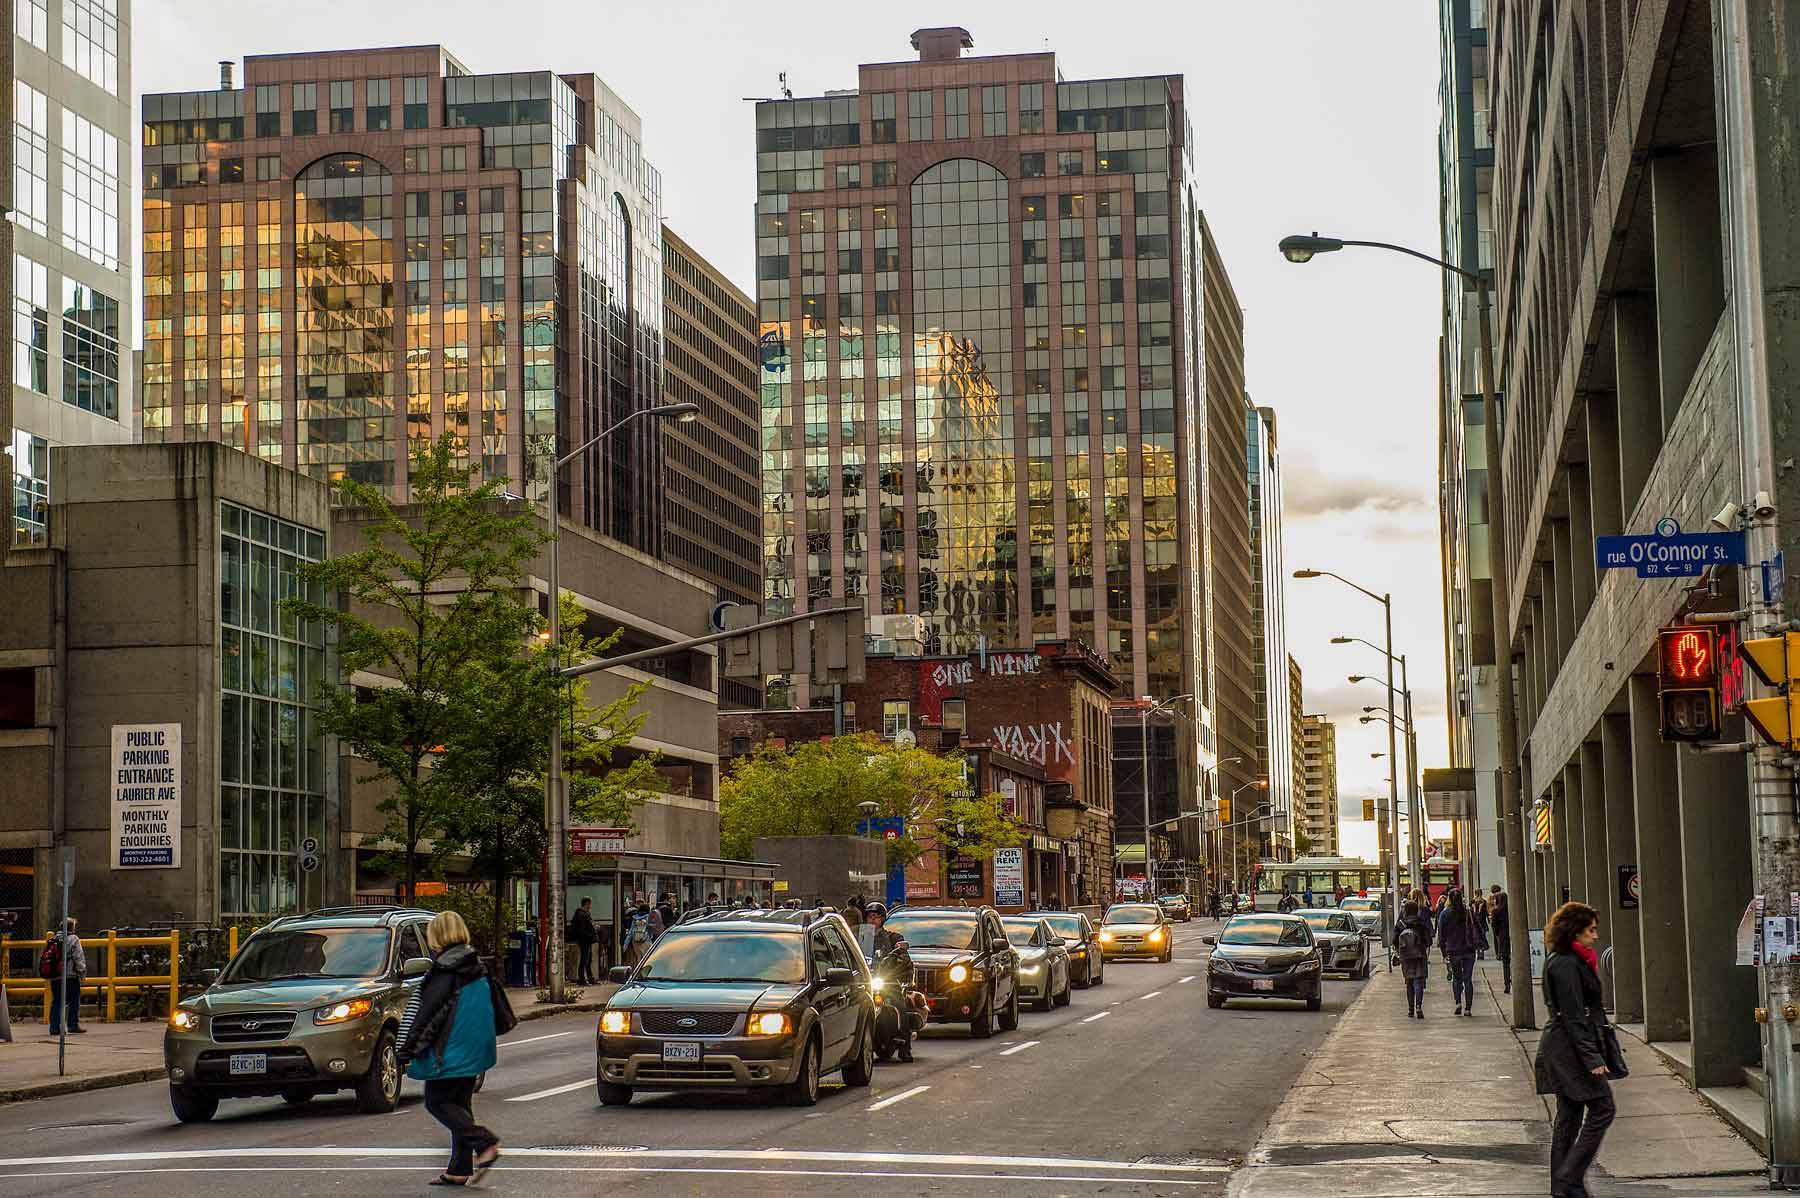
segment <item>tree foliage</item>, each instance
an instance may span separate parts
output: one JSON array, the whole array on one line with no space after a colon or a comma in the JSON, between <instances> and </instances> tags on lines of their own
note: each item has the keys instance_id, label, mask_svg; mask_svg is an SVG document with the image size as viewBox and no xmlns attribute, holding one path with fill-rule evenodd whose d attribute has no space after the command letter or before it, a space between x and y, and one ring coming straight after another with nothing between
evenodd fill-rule
<instances>
[{"instance_id":1,"label":"tree foliage","mask_svg":"<svg viewBox=\"0 0 1800 1198\"><path fill-rule=\"evenodd\" d=\"M999 794L978 795L968 791L962 754L942 756L914 746L898 746L867 733L781 747L766 744L737 763L720 788L722 851L733 858L750 859L757 836L854 835L865 802L875 803L875 816L905 818L905 834L887 841L890 862L911 863L933 847L986 860L998 848L1021 843L1022 835Z\"/></svg>"}]
</instances>

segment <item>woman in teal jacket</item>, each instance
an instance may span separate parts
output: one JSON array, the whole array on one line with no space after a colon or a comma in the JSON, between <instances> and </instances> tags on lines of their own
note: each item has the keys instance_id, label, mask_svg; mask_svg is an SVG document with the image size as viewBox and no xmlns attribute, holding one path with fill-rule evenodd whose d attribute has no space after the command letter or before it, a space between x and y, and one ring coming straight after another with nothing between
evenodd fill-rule
<instances>
[{"instance_id":1,"label":"woman in teal jacket","mask_svg":"<svg viewBox=\"0 0 1800 1198\"><path fill-rule=\"evenodd\" d=\"M498 1136L474 1121L471 1101L479 1078L497 1060L496 1005L486 972L471 944L466 922L455 911L442 911L430 923L426 943L434 958L433 966L410 1001L401 1023L399 1057L411 1077L425 1081L425 1109L451 1132L451 1163L432 1185L464 1186L477 1184L500 1156Z\"/></svg>"}]
</instances>

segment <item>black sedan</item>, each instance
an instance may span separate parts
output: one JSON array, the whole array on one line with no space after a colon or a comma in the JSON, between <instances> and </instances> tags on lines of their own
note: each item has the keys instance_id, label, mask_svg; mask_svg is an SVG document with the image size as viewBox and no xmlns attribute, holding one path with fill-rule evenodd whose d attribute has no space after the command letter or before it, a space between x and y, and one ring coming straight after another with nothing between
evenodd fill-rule
<instances>
[{"instance_id":1,"label":"black sedan","mask_svg":"<svg viewBox=\"0 0 1800 1198\"><path fill-rule=\"evenodd\" d=\"M1216 946L1208 963L1208 1006L1217 1009L1233 998L1274 998L1304 1001L1308 1010L1319 1011L1322 1004L1322 958L1310 927L1304 919L1288 914L1257 914L1232 917L1217 936L1206 936L1203 942Z\"/></svg>"},{"instance_id":2,"label":"black sedan","mask_svg":"<svg viewBox=\"0 0 1800 1198\"><path fill-rule=\"evenodd\" d=\"M1070 974L1074 986L1084 989L1104 984L1105 958L1098 929L1086 914L1079 912L1057 911L1038 911L1029 913L1030 917L1041 918L1059 935L1064 938L1070 965Z\"/></svg>"}]
</instances>

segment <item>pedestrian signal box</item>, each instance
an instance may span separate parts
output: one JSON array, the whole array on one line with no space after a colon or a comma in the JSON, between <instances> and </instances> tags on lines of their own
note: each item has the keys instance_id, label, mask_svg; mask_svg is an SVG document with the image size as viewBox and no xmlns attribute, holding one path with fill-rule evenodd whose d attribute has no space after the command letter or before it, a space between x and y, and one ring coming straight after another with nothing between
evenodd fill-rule
<instances>
[{"instance_id":1,"label":"pedestrian signal box","mask_svg":"<svg viewBox=\"0 0 1800 1198\"><path fill-rule=\"evenodd\" d=\"M1800 633L1789 633L1782 636L1745 640L1740 647L1741 658L1765 684L1784 692L1773 697L1745 700L1742 711L1755 730L1772 744L1791 751L1800 737L1800 716L1794 709L1800 698L1791 682L1800 676Z\"/></svg>"},{"instance_id":2,"label":"pedestrian signal box","mask_svg":"<svg viewBox=\"0 0 1800 1198\"><path fill-rule=\"evenodd\" d=\"M1720 676L1717 629L1703 625L1682 625L1659 630L1658 674L1662 740L1678 742L1698 742L1718 739L1721 734Z\"/></svg>"}]
</instances>

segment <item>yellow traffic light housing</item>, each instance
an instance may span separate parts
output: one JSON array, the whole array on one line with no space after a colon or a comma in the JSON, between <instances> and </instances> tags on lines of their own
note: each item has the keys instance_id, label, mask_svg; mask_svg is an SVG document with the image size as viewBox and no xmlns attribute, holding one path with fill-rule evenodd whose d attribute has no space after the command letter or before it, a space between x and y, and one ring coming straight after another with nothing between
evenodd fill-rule
<instances>
[{"instance_id":1,"label":"yellow traffic light housing","mask_svg":"<svg viewBox=\"0 0 1800 1198\"><path fill-rule=\"evenodd\" d=\"M1785 693L1766 698L1746 700L1743 705L1744 715L1757 732L1772 744L1785 749L1793 749L1796 735L1800 728L1800 713L1795 710L1800 697L1794 694L1790 683L1800 675L1800 633L1789 632L1781 636L1746 640L1740 647L1741 656L1764 684L1780 689Z\"/></svg>"}]
</instances>

